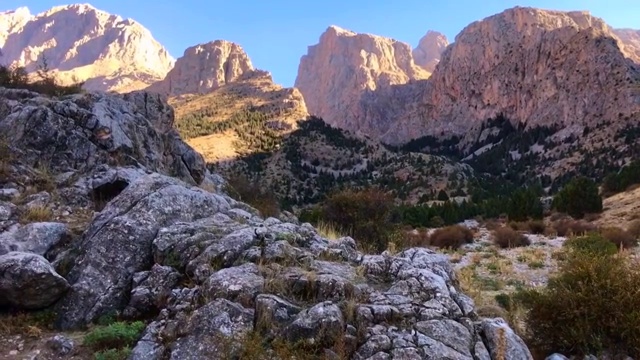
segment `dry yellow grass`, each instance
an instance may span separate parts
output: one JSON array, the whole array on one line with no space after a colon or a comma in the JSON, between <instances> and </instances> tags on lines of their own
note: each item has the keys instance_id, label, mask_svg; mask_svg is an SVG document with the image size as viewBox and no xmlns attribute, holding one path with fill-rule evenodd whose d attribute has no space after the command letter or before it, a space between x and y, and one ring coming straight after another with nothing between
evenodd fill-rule
<instances>
[{"instance_id":1,"label":"dry yellow grass","mask_svg":"<svg viewBox=\"0 0 640 360\"><path fill-rule=\"evenodd\" d=\"M344 236L336 229L336 227L329 223L324 222L320 222L316 225L316 229L319 235L329 240L336 240Z\"/></svg>"},{"instance_id":2,"label":"dry yellow grass","mask_svg":"<svg viewBox=\"0 0 640 360\"><path fill-rule=\"evenodd\" d=\"M53 214L52 210L48 207L44 206L35 206L28 209L22 214L20 218L20 222L24 224L36 222L44 222L49 221L53 219Z\"/></svg>"}]
</instances>

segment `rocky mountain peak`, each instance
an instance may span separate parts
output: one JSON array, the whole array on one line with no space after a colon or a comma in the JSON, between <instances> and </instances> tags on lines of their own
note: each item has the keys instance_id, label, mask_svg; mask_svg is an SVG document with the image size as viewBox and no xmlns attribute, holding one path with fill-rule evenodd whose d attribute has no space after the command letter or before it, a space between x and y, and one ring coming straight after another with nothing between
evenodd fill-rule
<instances>
[{"instance_id":1,"label":"rocky mountain peak","mask_svg":"<svg viewBox=\"0 0 640 360\"><path fill-rule=\"evenodd\" d=\"M430 72L434 71L435 67L439 61L442 53L449 44L449 42L445 35L438 32L429 30L420 40L418 46L413 50L412 54L414 58L414 62L419 66Z\"/></svg>"},{"instance_id":2,"label":"rocky mountain peak","mask_svg":"<svg viewBox=\"0 0 640 360\"><path fill-rule=\"evenodd\" d=\"M154 39L149 31L137 22L99 10L88 4L76 4L55 7L36 15L31 15L28 8L24 7L13 11L0 13L0 45L3 51L2 64L24 66L29 71L34 71L45 56L49 67L64 84L75 80L86 81L85 88L92 90L130 91L143 88L154 82L162 79L173 65L174 60L163 46Z\"/></svg>"},{"instance_id":3,"label":"rocky mountain peak","mask_svg":"<svg viewBox=\"0 0 640 360\"><path fill-rule=\"evenodd\" d=\"M411 47L406 43L376 35L356 33L331 25L321 36L318 44L309 47L307 54L301 58L295 85L302 93L310 113L322 117L328 124L343 126L348 128L365 130L374 125L361 120L364 115L358 113L358 100L363 93L399 84L404 84L411 80L426 79L430 74L415 64L411 52Z\"/></svg>"},{"instance_id":4,"label":"rocky mountain peak","mask_svg":"<svg viewBox=\"0 0 640 360\"><path fill-rule=\"evenodd\" d=\"M207 93L217 89L226 84L234 81L253 72L254 68L247 54L240 45L226 40L216 40L208 43L193 46L186 49L183 56L178 59L173 69L167 74L166 78L150 86L148 90L169 95L198 94Z\"/></svg>"}]
</instances>

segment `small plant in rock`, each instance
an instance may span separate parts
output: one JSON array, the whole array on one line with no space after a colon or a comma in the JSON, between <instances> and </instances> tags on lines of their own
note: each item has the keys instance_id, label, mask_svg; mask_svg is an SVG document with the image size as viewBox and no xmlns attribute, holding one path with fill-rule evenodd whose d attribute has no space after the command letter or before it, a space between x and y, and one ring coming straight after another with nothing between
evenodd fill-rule
<instances>
[{"instance_id":1,"label":"small plant in rock","mask_svg":"<svg viewBox=\"0 0 640 360\"><path fill-rule=\"evenodd\" d=\"M429 239L430 245L440 248L456 249L465 244L472 243L473 241L473 232L466 227L459 225L453 225L437 229L432 233Z\"/></svg>"},{"instance_id":2,"label":"small plant in rock","mask_svg":"<svg viewBox=\"0 0 640 360\"><path fill-rule=\"evenodd\" d=\"M501 248L512 248L526 246L530 245L530 240L524 235L508 227L501 227L503 228L496 229L493 234L493 240L495 244Z\"/></svg>"},{"instance_id":3,"label":"small plant in rock","mask_svg":"<svg viewBox=\"0 0 640 360\"><path fill-rule=\"evenodd\" d=\"M10 164L13 159L13 153L10 147L8 139L4 136L0 134L0 177L5 178L9 177L10 169Z\"/></svg>"},{"instance_id":4,"label":"small plant in rock","mask_svg":"<svg viewBox=\"0 0 640 360\"><path fill-rule=\"evenodd\" d=\"M132 349L127 346L119 349L110 349L102 351L96 352L94 356L95 360L126 360L130 356Z\"/></svg>"},{"instance_id":5,"label":"small plant in rock","mask_svg":"<svg viewBox=\"0 0 640 360\"><path fill-rule=\"evenodd\" d=\"M0 335L12 335L23 334L28 336L40 334L43 330L52 329L56 314L56 313L50 310L40 310L42 311L28 312L16 312L0 313Z\"/></svg>"},{"instance_id":6,"label":"small plant in rock","mask_svg":"<svg viewBox=\"0 0 640 360\"><path fill-rule=\"evenodd\" d=\"M321 221L316 224L315 228L319 235L329 240L337 240L343 237L336 227L333 224L322 221Z\"/></svg>"}]
</instances>

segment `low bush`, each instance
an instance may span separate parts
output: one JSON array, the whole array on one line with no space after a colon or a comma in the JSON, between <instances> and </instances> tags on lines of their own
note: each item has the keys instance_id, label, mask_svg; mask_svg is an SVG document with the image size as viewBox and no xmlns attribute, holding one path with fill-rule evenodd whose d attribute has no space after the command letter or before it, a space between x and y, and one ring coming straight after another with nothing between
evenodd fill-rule
<instances>
[{"instance_id":1,"label":"low bush","mask_svg":"<svg viewBox=\"0 0 640 360\"><path fill-rule=\"evenodd\" d=\"M634 220L629 224L627 228L627 232L632 235L635 239L639 239L640 237L640 220Z\"/></svg>"},{"instance_id":2,"label":"low bush","mask_svg":"<svg viewBox=\"0 0 640 360\"><path fill-rule=\"evenodd\" d=\"M612 255L616 253L617 249L616 245L599 234L594 233L586 236L579 236L573 237L565 241L564 247L575 252L583 252L595 255ZM566 258L566 255L561 258Z\"/></svg>"},{"instance_id":3,"label":"low bush","mask_svg":"<svg viewBox=\"0 0 640 360\"><path fill-rule=\"evenodd\" d=\"M530 245L530 240L524 235L513 229L509 227L501 227L503 228L496 229L493 234L494 238L494 243L501 248L510 248L526 246Z\"/></svg>"},{"instance_id":4,"label":"low bush","mask_svg":"<svg viewBox=\"0 0 640 360\"><path fill-rule=\"evenodd\" d=\"M436 229L431 235L429 239L429 244L441 248L445 248L456 249L465 244L473 242L473 232L465 226L457 225L453 225L442 228Z\"/></svg>"},{"instance_id":5,"label":"low bush","mask_svg":"<svg viewBox=\"0 0 640 360\"><path fill-rule=\"evenodd\" d=\"M624 253L616 253L610 242L601 236L592 234L586 237L573 239L567 242L566 256L559 264L559 272L550 278L546 287L519 291L514 298L526 309L526 318L528 343L533 348L537 348L547 353L559 352L568 356L573 355L583 356L587 354L624 354L637 358L640 354L640 299L636 291L640 288L640 269L633 265L628 255Z\"/></svg>"},{"instance_id":6,"label":"low bush","mask_svg":"<svg viewBox=\"0 0 640 360\"><path fill-rule=\"evenodd\" d=\"M392 196L377 188L370 188L362 190L348 189L331 194L323 203L321 209L321 219L336 226L341 233L352 236L365 252L381 252L385 250L392 236L395 232L395 227L391 221L392 211L394 207L394 200Z\"/></svg>"},{"instance_id":7,"label":"low bush","mask_svg":"<svg viewBox=\"0 0 640 360\"><path fill-rule=\"evenodd\" d=\"M625 249L637 246L638 244L637 239L630 233L620 228L616 227L608 227L601 230L602 237L614 244L618 248L623 248Z\"/></svg>"},{"instance_id":8,"label":"low bush","mask_svg":"<svg viewBox=\"0 0 640 360\"><path fill-rule=\"evenodd\" d=\"M132 351L130 347L125 347L120 349L110 349L98 352L94 356L95 360L126 360L130 355Z\"/></svg>"},{"instance_id":9,"label":"low bush","mask_svg":"<svg viewBox=\"0 0 640 360\"><path fill-rule=\"evenodd\" d=\"M543 220L530 220L527 224L529 232L533 234L544 234L546 230L546 226Z\"/></svg>"},{"instance_id":10,"label":"low bush","mask_svg":"<svg viewBox=\"0 0 640 360\"><path fill-rule=\"evenodd\" d=\"M129 347L135 345L145 327L144 323L140 321L130 323L122 322L116 322L110 325L97 327L85 335L83 344L95 351L99 351L111 349L121 349L125 347Z\"/></svg>"},{"instance_id":11,"label":"low bush","mask_svg":"<svg viewBox=\"0 0 640 360\"><path fill-rule=\"evenodd\" d=\"M279 201L273 192L260 185L257 181L252 181L243 175L236 174L234 175L228 176L224 191L232 197L239 201L245 202L259 211L262 217L277 217L280 213L280 206Z\"/></svg>"},{"instance_id":12,"label":"low bush","mask_svg":"<svg viewBox=\"0 0 640 360\"><path fill-rule=\"evenodd\" d=\"M594 224L581 220L564 219L556 221L553 225L554 230L555 229L557 236L581 236L597 230L597 228Z\"/></svg>"},{"instance_id":13,"label":"low bush","mask_svg":"<svg viewBox=\"0 0 640 360\"><path fill-rule=\"evenodd\" d=\"M424 229L418 229L409 231L403 230L398 230L391 239L395 244L397 246L398 250L402 250L415 247L425 247L430 245L430 237L428 232Z\"/></svg>"}]
</instances>

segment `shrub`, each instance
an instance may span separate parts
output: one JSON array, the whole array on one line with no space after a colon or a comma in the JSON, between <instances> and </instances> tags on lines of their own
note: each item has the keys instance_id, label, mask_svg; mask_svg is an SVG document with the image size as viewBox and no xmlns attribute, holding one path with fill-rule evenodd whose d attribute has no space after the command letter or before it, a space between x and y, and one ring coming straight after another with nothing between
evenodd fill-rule
<instances>
[{"instance_id":1,"label":"shrub","mask_svg":"<svg viewBox=\"0 0 640 360\"><path fill-rule=\"evenodd\" d=\"M572 235L576 236L581 235L585 235L588 233L593 232L597 230L597 228L595 225L582 220L577 220L579 221L573 221L569 223L571 234Z\"/></svg>"},{"instance_id":2,"label":"shrub","mask_svg":"<svg viewBox=\"0 0 640 360\"><path fill-rule=\"evenodd\" d=\"M633 236L636 239L640 238L640 220L634 220L629 224L627 228L627 232Z\"/></svg>"},{"instance_id":3,"label":"shrub","mask_svg":"<svg viewBox=\"0 0 640 360\"><path fill-rule=\"evenodd\" d=\"M637 241L635 237L628 232L620 228L616 227L609 227L601 230L601 233L604 238L614 244L618 248L629 248L637 246Z\"/></svg>"},{"instance_id":4,"label":"shrub","mask_svg":"<svg viewBox=\"0 0 640 360\"><path fill-rule=\"evenodd\" d=\"M8 177L10 170L10 164L13 159L13 153L10 146L9 141L4 135L0 135L0 176L4 177Z\"/></svg>"},{"instance_id":5,"label":"shrub","mask_svg":"<svg viewBox=\"0 0 640 360\"><path fill-rule=\"evenodd\" d=\"M564 247L575 252L584 252L596 255L600 254L605 255L612 255L616 253L617 249L614 243L604 238L602 235L596 233L585 236L573 237L564 242ZM567 256L563 256L564 259Z\"/></svg>"},{"instance_id":6,"label":"shrub","mask_svg":"<svg viewBox=\"0 0 640 360\"><path fill-rule=\"evenodd\" d=\"M546 227L545 223L541 220L531 220L527 223L528 229L532 234L544 234L546 229Z\"/></svg>"},{"instance_id":7,"label":"shrub","mask_svg":"<svg viewBox=\"0 0 640 360\"><path fill-rule=\"evenodd\" d=\"M346 189L333 194L322 204L322 220L335 225L342 233L351 235L361 246L376 252L381 252L385 250L391 236L394 232L394 227L391 221L391 217L394 206L393 197L376 188L369 188L364 190L358 190Z\"/></svg>"},{"instance_id":8,"label":"shrub","mask_svg":"<svg viewBox=\"0 0 640 360\"><path fill-rule=\"evenodd\" d=\"M511 229L512 229L516 231L527 231L528 229L528 224L525 222L520 222L512 221L507 224Z\"/></svg>"},{"instance_id":9,"label":"shrub","mask_svg":"<svg viewBox=\"0 0 640 360\"><path fill-rule=\"evenodd\" d=\"M508 200L507 209L509 219L515 221L525 221L529 218L540 219L543 217L543 206L537 193L532 187L515 191Z\"/></svg>"},{"instance_id":10,"label":"shrub","mask_svg":"<svg viewBox=\"0 0 640 360\"><path fill-rule=\"evenodd\" d=\"M526 321L529 334L529 345L549 353L560 352L566 355L600 354L604 352L625 354L637 358L640 354L640 298L634 290L640 288L640 269L632 265L628 256L624 254L612 254L610 249L603 252L599 248L612 249L596 235L579 240L571 240L566 259L560 263L559 273L551 278L545 288L519 291L515 300L527 310Z\"/></svg>"},{"instance_id":11,"label":"shrub","mask_svg":"<svg viewBox=\"0 0 640 360\"><path fill-rule=\"evenodd\" d=\"M280 208L278 200L274 193L268 190L257 182L252 182L244 175L235 174L228 177L224 191L232 197L239 201L245 202L258 210L263 218L280 215Z\"/></svg>"},{"instance_id":12,"label":"shrub","mask_svg":"<svg viewBox=\"0 0 640 360\"><path fill-rule=\"evenodd\" d=\"M395 233L393 237L393 240L399 250L402 250L415 247L427 247L430 243L429 241L430 237L428 233L425 229L418 229L414 231L408 231L400 230Z\"/></svg>"},{"instance_id":13,"label":"shrub","mask_svg":"<svg viewBox=\"0 0 640 360\"><path fill-rule=\"evenodd\" d=\"M439 216L435 215L437 216L432 217L430 221L430 226L434 228L438 228L444 226L445 224L445 222L443 218Z\"/></svg>"},{"instance_id":14,"label":"shrub","mask_svg":"<svg viewBox=\"0 0 640 360\"><path fill-rule=\"evenodd\" d=\"M581 220L577 221L569 219L562 219L564 220L559 220L554 223L553 228L555 229L558 236L578 236L586 234L597 230L596 226L587 222Z\"/></svg>"},{"instance_id":15,"label":"shrub","mask_svg":"<svg viewBox=\"0 0 640 360\"><path fill-rule=\"evenodd\" d=\"M591 180L585 177L579 177L572 180L560 191L555 195L553 202L553 207L560 212L565 212L575 218L581 219L586 213L599 213L603 211L602 199L599 194L597 185Z\"/></svg>"},{"instance_id":16,"label":"shrub","mask_svg":"<svg viewBox=\"0 0 640 360\"><path fill-rule=\"evenodd\" d=\"M512 299L510 295L505 293L502 293L495 295L494 299L495 299L497 304L501 307L508 311L510 311L512 307Z\"/></svg>"},{"instance_id":17,"label":"shrub","mask_svg":"<svg viewBox=\"0 0 640 360\"><path fill-rule=\"evenodd\" d=\"M108 349L120 349L124 347L129 347L134 345L137 341L145 327L144 323L140 321L138 321L131 323L121 322L117 322L107 326L103 326L95 328L84 337L84 344L92 349L92 350L97 351Z\"/></svg>"},{"instance_id":18,"label":"shrub","mask_svg":"<svg viewBox=\"0 0 640 360\"><path fill-rule=\"evenodd\" d=\"M435 230L431 235L429 241L430 245L440 248L447 248L456 249L465 244L473 242L473 232L466 227L459 225L454 225L438 229Z\"/></svg>"},{"instance_id":19,"label":"shrub","mask_svg":"<svg viewBox=\"0 0 640 360\"><path fill-rule=\"evenodd\" d=\"M502 248L512 248L516 247L527 246L530 244L530 240L524 235L508 227L502 227L494 231L494 243L498 246Z\"/></svg>"}]
</instances>

